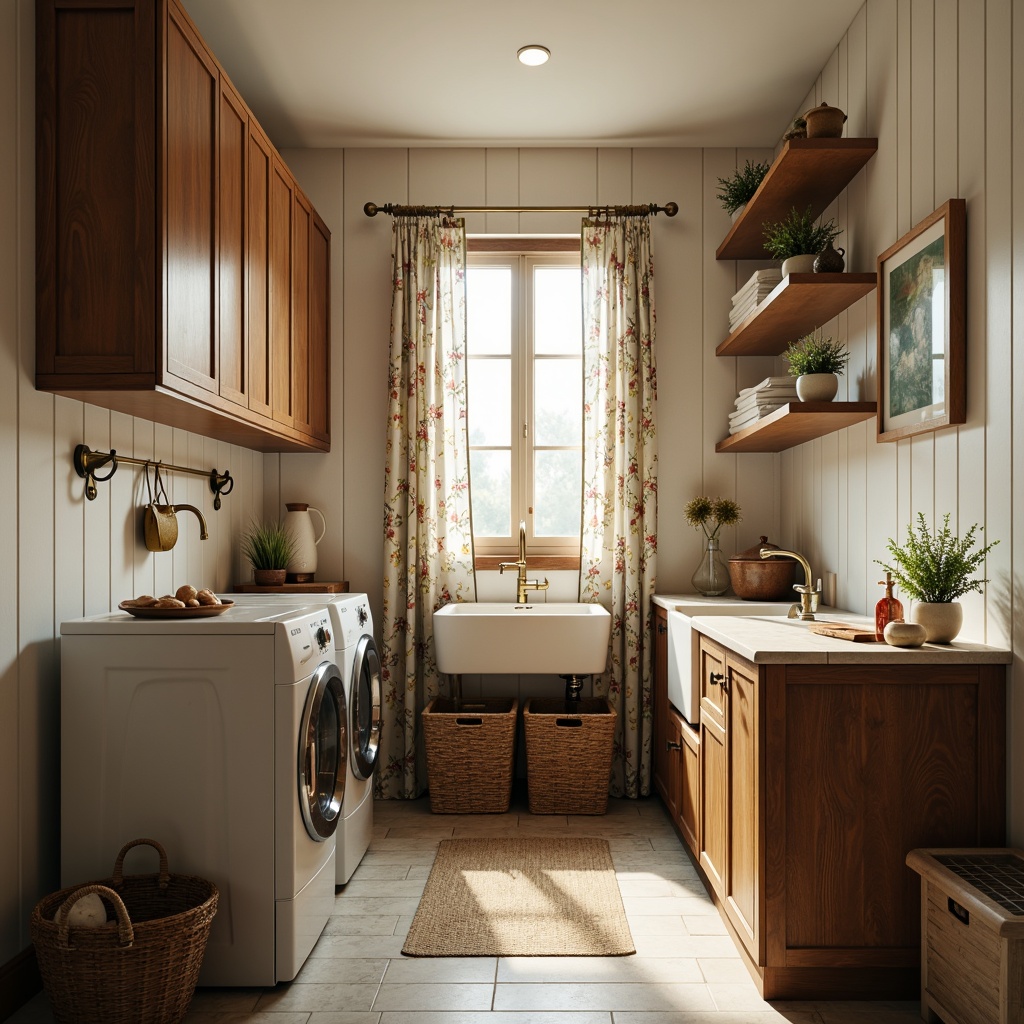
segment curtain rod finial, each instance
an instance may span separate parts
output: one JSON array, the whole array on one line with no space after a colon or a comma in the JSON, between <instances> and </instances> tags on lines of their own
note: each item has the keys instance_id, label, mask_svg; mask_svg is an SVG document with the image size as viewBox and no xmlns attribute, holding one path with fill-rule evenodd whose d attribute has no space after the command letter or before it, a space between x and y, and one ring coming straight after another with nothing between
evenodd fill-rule
<instances>
[{"instance_id":1,"label":"curtain rod finial","mask_svg":"<svg viewBox=\"0 0 1024 1024\"><path fill-rule=\"evenodd\" d=\"M677 203L673 202L668 202L664 209L667 216L671 218L677 215L679 208Z\"/></svg>"},{"instance_id":2,"label":"curtain rod finial","mask_svg":"<svg viewBox=\"0 0 1024 1024\"><path fill-rule=\"evenodd\" d=\"M379 208L374 202L366 202L363 207L364 213L367 217L374 217L378 212Z\"/></svg>"}]
</instances>

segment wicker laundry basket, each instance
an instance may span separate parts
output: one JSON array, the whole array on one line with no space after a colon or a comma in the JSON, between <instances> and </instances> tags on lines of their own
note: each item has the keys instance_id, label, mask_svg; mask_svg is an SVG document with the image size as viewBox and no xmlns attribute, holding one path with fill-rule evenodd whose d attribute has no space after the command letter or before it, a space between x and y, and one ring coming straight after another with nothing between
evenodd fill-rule
<instances>
[{"instance_id":1,"label":"wicker laundry basket","mask_svg":"<svg viewBox=\"0 0 1024 1024\"><path fill-rule=\"evenodd\" d=\"M616 720L616 713L607 700L601 698L578 701L552 700L527 700L523 713L526 753L529 811L535 814L602 814L606 812L611 771Z\"/></svg>"},{"instance_id":2,"label":"wicker laundry basket","mask_svg":"<svg viewBox=\"0 0 1024 1024\"><path fill-rule=\"evenodd\" d=\"M437 697L424 710L422 716L427 765L428 787L432 812L444 814L467 813L504 813L510 806L514 763L514 747L518 707L516 699L460 701Z\"/></svg>"},{"instance_id":3,"label":"wicker laundry basket","mask_svg":"<svg viewBox=\"0 0 1024 1024\"><path fill-rule=\"evenodd\" d=\"M185 1017L195 988L219 894L214 883L192 875L169 874L164 847L151 839L137 839L125 845L117 856L112 879L63 889L41 900L31 914L30 929L44 985L57 1024L174 1024ZM97 927L69 927L68 917L74 904L89 893L97 893L117 919ZM153 846L160 855L159 874L124 876L123 863L127 851L141 844Z\"/></svg>"}]
</instances>

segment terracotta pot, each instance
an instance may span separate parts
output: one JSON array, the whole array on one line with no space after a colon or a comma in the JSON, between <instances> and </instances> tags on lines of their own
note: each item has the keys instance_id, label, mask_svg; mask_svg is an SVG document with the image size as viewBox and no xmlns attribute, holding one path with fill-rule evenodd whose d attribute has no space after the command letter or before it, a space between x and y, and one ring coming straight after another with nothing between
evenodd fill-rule
<instances>
[{"instance_id":1,"label":"terracotta pot","mask_svg":"<svg viewBox=\"0 0 1024 1024\"><path fill-rule=\"evenodd\" d=\"M285 583L287 574L286 569L253 569L254 584L261 586L280 586Z\"/></svg>"},{"instance_id":2,"label":"terracotta pot","mask_svg":"<svg viewBox=\"0 0 1024 1024\"><path fill-rule=\"evenodd\" d=\"M937 603L915 601L912 605L911 620L924 626L927 634L925 642L936 643L949 643L957 636L962 626L963 618L962 606L959 602Z\"/></svg>"},{"instance_id":3,"label":"terracotta pot","mask_svg":"<svg viewBox=\"0 0 1024 1024\"><path fill-rule=\"evenodd\" d=\"M776 549L777 545L768 543L767 536L762 535L758 544L731 557L728 562L728 570L733 590L740 599L770 601L785 600L791 597L797 561L787 557L761 559L759 553L762 547Z\"/></svg>"},{"instance_id":4,"label":"terracotta pot","mask_svg":"<svg viewBox=\"0 0 1024 1024\"><path fill-rule=\"evenodd\" d=\"M847 115L839 108L830 106L824 102L822 104L807 111L803 116L806 122L806 128L807 138L837 138L843 135L843 126L847 119Z\"/></svg>"}]
</instances>

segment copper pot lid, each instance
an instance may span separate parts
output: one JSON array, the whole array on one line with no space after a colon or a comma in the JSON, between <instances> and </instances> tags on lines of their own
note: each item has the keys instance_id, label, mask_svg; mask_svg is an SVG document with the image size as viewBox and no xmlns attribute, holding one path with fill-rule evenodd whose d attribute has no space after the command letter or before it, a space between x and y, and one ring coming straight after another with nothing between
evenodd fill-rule
<instances>
[{"instance_id":1,"label":"copper pot lid","mask_svg":"<svg viewBox=\"0 0 1024 1024\"><path fill-rule=\"evenodd\" d=\"M759 544L740 552L738 552L729 559L730 562L748 562L761 563L766 562L760 556L760 549L765 548L777 550L779 546L768 542L767 536L762 535L759 540ZM785 561L792 562L794 560L788 556L781 556L777 561Z\"/></svg>"}]
</instances>

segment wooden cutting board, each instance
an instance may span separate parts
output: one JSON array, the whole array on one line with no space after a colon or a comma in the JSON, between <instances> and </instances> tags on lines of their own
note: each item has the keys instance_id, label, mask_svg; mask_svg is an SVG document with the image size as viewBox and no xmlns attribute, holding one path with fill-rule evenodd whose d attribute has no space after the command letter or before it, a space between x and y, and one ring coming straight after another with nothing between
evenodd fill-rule
<instances>
[{"instance_id":1,"label":"wooden cutting board","mask_svg":"<svg viewBox=\"0 0 1024 1024\"><path fill-rule=\"evenodd\" d=\"M870 630L841 623L832 622L824 623L813 624L810 628L810 632L822 635L858 643L876 643L885 641L878 641L874 630Z\"/></svg>"}]
</instances>

